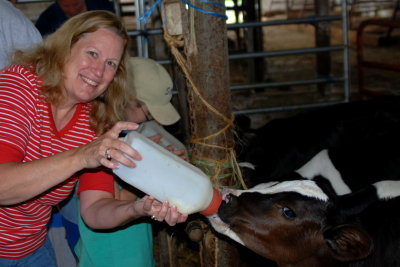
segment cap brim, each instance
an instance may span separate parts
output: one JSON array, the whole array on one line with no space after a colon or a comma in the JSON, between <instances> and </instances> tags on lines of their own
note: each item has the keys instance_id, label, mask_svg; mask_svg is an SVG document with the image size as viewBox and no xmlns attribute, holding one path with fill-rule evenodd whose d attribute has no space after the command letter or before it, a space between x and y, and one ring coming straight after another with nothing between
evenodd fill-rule
<instances>
[{"instance_id":1,"label":"cap brim","mask_svg":"<svg viewBox=\"0 0 400 267\"><path fill-rule=\"evenodd\" d=\"M180 115L179 114L171 103L167 103L166 105L156 105L146 104L147 107L149 111L153 118L163 125L170 125L175 123L180 119Z\"/></svg>"}]
</instances>

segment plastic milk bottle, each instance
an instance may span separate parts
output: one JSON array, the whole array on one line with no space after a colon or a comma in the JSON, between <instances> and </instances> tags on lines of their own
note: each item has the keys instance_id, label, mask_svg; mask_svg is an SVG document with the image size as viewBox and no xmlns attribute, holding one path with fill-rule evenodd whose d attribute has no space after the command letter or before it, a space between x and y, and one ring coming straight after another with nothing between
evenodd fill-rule
<instances>
[{"instance_id":1,"label":"plastic milk bottle","mask_svg":"<svg viewBox=\"0 0 400 267\"><path fill-rule=\"evenodd\" d=\"M142 160L135 162L137 166L133 169L121 164L119 168L112 171L124 181L145 193L152 196L161 202L168 201L171 206L176 206L179 212L190 214L199 212L207 217L217 212L221 202L221 196L218 190L214 189L209 179L201 170L167 150L136 131L131 131L124 137L124 141L130 145L141 154Z\"/></svg>"}]
</instances>

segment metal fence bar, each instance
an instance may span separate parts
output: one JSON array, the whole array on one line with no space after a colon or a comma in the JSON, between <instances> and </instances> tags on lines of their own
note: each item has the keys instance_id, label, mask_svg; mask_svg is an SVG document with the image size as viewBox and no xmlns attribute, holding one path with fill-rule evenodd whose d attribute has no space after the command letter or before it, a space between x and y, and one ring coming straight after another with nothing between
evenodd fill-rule
<instances>
[{"instance_id":1,"label":"metal fence bar","mask_svg":"<svg viewBox=\"0 0 400 267\"><path fill-rule=\"evenodd\" d=\"M136 26L137 32L144 33L146 32L146 26L139 18L144 14L145 10L145 4L143 0L135 0L135 6L136 10L135 14L136 22ZM145 34L139 34L136 41L137 43L138 56L143 57L148 57L148 45L147 38Z\"/></svg>"},{"instance_id":2,"label":"metal fence bar","mask_svg":"<svg viewBox=\"0 0 400 267\"><path fill-rule=\"evenodd\" d=\"M342 23L342 28L343 48L344 46L343 53L343 62L344 84L344 101L348 103L350 96L350 79L349 46L349 39L348 34L350 26L349 27L348 13L349 15L347 0L342 0L341 4L342 18L343 18Z\"/></svg>"},{"instance_id":3,"label":"metal fence bar","mask_svg":"<svg viewBox=\"0 0 400 267\"><path fill-rule=\"evenodd\" d=\"M327 21L338 21L342 20L341 16L324 16L320 17L316 16L312 16L305 18L301 18L282 20L278 20L259 22L250 22L234 24L229 24L227 25L227 29L246 28L258 27L269 26L288 25L313 23Z\"/></svg>"},{"instance_id":4,"label":"metal fence bar","mask_svg":"<svg viewBox=\"0 0 400 267\"><path fill-rule=\"evenodd\" d=\"M293 105L286 106L272 107L257 109L245 110L233 111L234 115L247 114L263 113L272 112L284 111L293 110L298 110L303 109L316 108L338 104L345 103L345 101L331 101L333 102L315 103L311 104Z\"/></svg>"},{"instance_id":5,"label":"metal fence bar","mask_svg":"<svg viewBox=\"0 0 400 267\"><path fill-rule=\"evenodd\" d=\"M248 84L234 85L230 87L231 92L232 91L236 91L246 89L268 88L278 87L293 86L300 86L316 84L327 83L332 83L343 82L344 78L339 77L337 78L317 79L305 80L301 80L285 82L274 82L262 83Z\"/></svg>"},{"instance_id":6,"label":"metal fence bar","mask_svg":"<svg viewBox=\"0 0 400 267\"><path fill-rule=\"evenodd\" d=\"M235 54L229 55L229 59L242 59L249 58L266 57L279 56L296 55L314 53L324 52L339 51L344 49L344 46L340 45L340 46L318 47L308 48L294 49L284 50L280 50L265 52L255 52L251 53Z\"/></svg>"},{"instance_id":7,"label":"metal fence bar","mask_svg":"<svg viewBox=\"0 0 400 267\"><path fill-rule=\"evenodd\" d=\"M294 49L284 50L280 50L265 52L242 53L236 54L232 54L228 56L230 60L243 59L262 57L285 56L293 55L308 54L314 53L325 52L340 51L346 48L345 46L341 45L340 46L318 47L310 48ZM169 64L173 62L170 60L158 60L157 62L161 64Z\"/></svg>"},{"instance_id":8,"label":"metal fence bar","mask_svg":"<svg viewBox=\"0 0 400 267\"><path fill-rule=\"evenodd\" d=\"M338 21L342 20L341 16L333 16L317 17L313 17L293 19L283 20L279 20L259 22L250 22L234 24L227 24L227 29L248 28L259 27L270 26L287 25L302 24L319 22L326 21ZM159 35L163 33L162 27L158 29L140 30L132 31L128 31L129 36L150 35Z\"/></svg>"}]
</instances>

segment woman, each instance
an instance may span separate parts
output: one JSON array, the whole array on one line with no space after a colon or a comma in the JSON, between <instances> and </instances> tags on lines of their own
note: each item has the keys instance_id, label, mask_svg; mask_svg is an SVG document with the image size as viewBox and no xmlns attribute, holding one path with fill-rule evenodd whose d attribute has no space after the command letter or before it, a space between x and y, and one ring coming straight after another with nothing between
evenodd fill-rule
<instances>
[{"instance_id":1,"label":"woman","mask_svg":"<svg viewBox=\"0 0 400 267\"><path fill-rule=\"evenodd\" d=\"M107 11L91 11L80 14L69 20L32 53L19 52L15 56L14 64L0 72L0 171L2 175L0 182L0 265L12 264L16 260L23 266L55 266L54 254L46 239L46 226L49 220L52 207L67 197L73 188L79 177L84 182L90 180L113 184L113 178L108 169L116 168L121 164L135 168L135 163L124 155L139 161L141 156L130 146L118 139L119 134L123 129L132 130L138 128L135 123L119 121L129 98L126 82L125 62L127 55L128 36L119 18ZM161 203L148 196L136 201L119 201L114 199L113 192L105 187L106 191L90 190L81 193L81 215L89 227L100 229L112 228L143 216L151 216L160 221L164 220L170 225L185 221L188 216L178 213L174 207L170 208L167 203Z\"/></svg>"}]
</instances>

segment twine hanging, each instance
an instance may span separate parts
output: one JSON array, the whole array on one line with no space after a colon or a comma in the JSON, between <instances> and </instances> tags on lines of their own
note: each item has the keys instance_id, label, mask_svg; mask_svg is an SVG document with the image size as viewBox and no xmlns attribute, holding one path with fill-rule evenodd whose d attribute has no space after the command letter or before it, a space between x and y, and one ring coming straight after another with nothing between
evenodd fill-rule
<instances>
[{"instance_id":1,"label":"twine hanging","mask_svg":"<svg viewBox=\"0 0 400 267\"><path fill-rule=\"evenodd\" d=\"M226 177L226 175L221 175L221 169L228 167L232 168L232 173L228 174L233 176L233 178L237 185L241 185L243 189L248 189L243 179L241 171L236 159L236 155L234 147L225 147L207 143L205 142L222 134L234 126L233 121L233 113L230 119L225 116L209 103L204 98L201 94L190 73L187 67L187 63L185 58L179 50L179 47L184 47L184 39L183 35L173 36L169 35L165 29L164 32L164 38L170 48L171 52L191 86L193 92L207 108L225 122L225 126L214 133L207 136L190 140L191 144L198 144L204 146L225 150L228 156L225 160L218 160L201 157L198 155L192 155L193 161L198 164L211 165L214 167L214 174L210 174L210 179L215 186L221 187L219 180Z\"/></svg>"}]
</instances>

